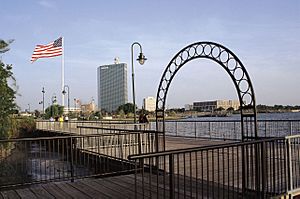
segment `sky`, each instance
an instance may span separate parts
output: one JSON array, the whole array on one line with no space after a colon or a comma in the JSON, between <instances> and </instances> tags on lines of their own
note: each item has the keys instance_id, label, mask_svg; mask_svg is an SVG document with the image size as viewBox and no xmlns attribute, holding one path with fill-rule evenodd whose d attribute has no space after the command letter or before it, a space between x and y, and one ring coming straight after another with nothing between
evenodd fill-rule
<instances>
[{"instance_id":1,"label":"sky","mask_svg":"<svg viewBox=\"0 0 300 199\"><path fill-rule=\"evenodd\" d=\"M88 0L84 1L74 0L0 0L1 14L1 25L0 38L5 40L14 39L10 51L2 55L2 61L13 65L13 71L18 87L17 103L21 110L28 109L43 109L39 103L42 99L42 87L45 87L45 106L49 105L54 94L61 101L61 57L40 59L31 64L30 59L36 44L47 44L62 36L64 37L65 83L70 89L70 98L72 103L74 98L79 99L84 103L88 103L94 99L97 103L97 66L114 63L114 57L119 57L120 62L128 64L128 100L132 102L131 71L131 46L132 42L138 42L142 45L144 54L148 59L144 65L134 63L135 77L135 89L137 105L141 107L143 98L156 95L162 73L176 53L189 44L201 41L211 41L224 45L237 55L242 62L249 74L254 87L257 104L273 105L277 104L288 105L300 105L299 85L300 81L300 1L296 0L279 1L269 0L223 0L215 1L193 0L182 1L178 0L127 0ZM176 75L170 86L167 98L167 108L182 107L195 101L202 101L220 99L237 99L237 93L233 84L225 70L218 64L209 60L198 59L184 65ZM138 57L139 49L135 47L134 56Z\"/></svg>"}]
</instances>

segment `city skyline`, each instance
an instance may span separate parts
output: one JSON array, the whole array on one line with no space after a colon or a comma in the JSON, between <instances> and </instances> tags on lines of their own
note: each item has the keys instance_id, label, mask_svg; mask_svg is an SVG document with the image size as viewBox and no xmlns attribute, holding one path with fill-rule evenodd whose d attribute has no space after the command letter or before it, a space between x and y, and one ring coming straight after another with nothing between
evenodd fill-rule
<instances>
[{"instance_id":1,"label":"city skyline","mask_svg":"<svg viewBox=\"0 0 300 199\"><path fill-rule=\"evenodd\" d=\"M17 103L23 111L30 104L31 110L43 108L38 104L42 98L42 87L45 87L45 107L49 105L51 97L55 94L60 102L61 91L61 57L40 59L31 65L30 59L36 44L46 44L63 35L65 42L65 82L70 88L70 99L76 98L85 103L97 98L97 69L98 65L112 64L115 57L119 57L121 62L131 66L130 57L130 45L137 40L143 47L143 51L148 60L143 66L135 63L136 100L138 107L142 107L142 99L148 96L155 97L160 79L165 68L176 53L184 47L198 41L213 41L223 45L235 53L245 66L253 83L257 104L265 104L300 105L300 97L297 93L300 80L300 54L298 49L300 42L298 38L300 34L300 1L292 0L287 2L261 1L242 2L238 1L224 1L220 2L192 1L185 2L179 1L121 1L115 0L107 2L93 1L83 4L78 1L58 1L32 0L25 2L18 0L1 2L2 12L2 24L5 29L1 34L0 38L5 40L15 39L10 51L1 56L4 63L13 64L13 71L17 81L18 91ZM194 101L202 101L218 99L237 99L237 95L233 84L228 76L219 65L208 60L195 60L183 67L176 76L170 87L167 104L168 107L181 107ZM128 68L128 100L132 103L131 82L131 70ZM135 49L134 57L138 57L138 49Z\"/></svg>"}]
</instances>

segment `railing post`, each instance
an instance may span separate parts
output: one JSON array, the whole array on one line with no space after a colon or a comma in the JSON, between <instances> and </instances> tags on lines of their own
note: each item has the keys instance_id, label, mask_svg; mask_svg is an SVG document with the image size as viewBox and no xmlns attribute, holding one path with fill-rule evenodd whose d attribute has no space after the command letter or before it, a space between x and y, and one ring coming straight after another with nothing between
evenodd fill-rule
<instances>
[{"instance_id":1,"label":"railing post","mask_svg":"<svg viewBox=\"0 0 300 199\"><path fill-rule=\"evenodd\" d=\"M246 190L246 168L245 159L246 161L245 152L245 145L242 145L242 197L244 197Z\"/></svg>"},{"instance_id":2,"label":"railing post","mask_svg":"<svg viewBox=\"0 0 300 199\"><path fill-rule=\"evenodd\" d=\"M292 135L292 121L289 121L289 135Z\"/></svg>"},{"instance_id":3,"label":"railing post","mask_svg":"<svg viewBox=\"0 0 300 199\"><path fill-rule=\"evenodd\" d=\"M73 140L71 136L70 141L70 143L71 147L70 145L71 152L70 150L71 160L71 182L74 182L74 164L73 149Z\"/></svg>"},{"instance_id":4,"label":"railing post","mask_svg":"<svg viewBox=\"0 0 300 199\"><path fill-rule=\"evenodd\" d=\"M233 136L237 139L238 139L238 135L236 131L236 122L235 121L233 122L234 126L234 135L236 136Z\"/></svg>"},{"instance_id":5,"label":"railing post","mask_svg":"<svg viewBox=\"0 0 300 199\"><path fill-rule=\"evenodd\" d=\"M170 188L169 186L170 195L169 195L170 197L168 198L173 199L174 197L174 154L170 154L169 157L169 184Z\"/></svg>"},{"instance_id":6,"label":"railing post","mask_svg":"<svg viewBox=\"0 0 300 199\"><path fill-rule=\"evenodd\" d=\"M144 166L145 168L144 162L144 158L140 158L139 160L140 168L142 171L141 170L142 180L142 195L144 199L145 196L145 185L144 181L145 175L145 170ZM135 183L136 189L137 191L137 183Z\"/></svg>"},{"instance_id":7,"label":"railing post","mask_svg":"<svg viewBox=\"0 0 300 199\"><path fill-rule=\"evenodd\" d=\"M267 171L267 163L266 152L267 154L266 147L266 142L262 141L264 142L261 142L261 170L262 180L262 184L261 197L264 198L265 198L265 194L267 190L266 191Z\"/></svg>"},{"instance_id":8,"label":"railing post","mask_svg":"<svg viewBox=\"0 0 300 199\"><path fill-rule=\"evenodd\" d=\"M209 126L209 136L211 140L211 122L210 121L208 122Z\"/></svg>"},{"instance_id":9,"label":"railing post","mask_svg":"<svg viewBox=\"0 0 300 199\"><path fill-rule=\"evenodd\" d=\"M260 182L261 178L260 173L262 166L262 160L260 156L259 149L259 143L255 143L254 146L255 160L254 158L255 164L254 168L255 170L255 177L254 175L255 179L254 181L255 185L254 186L256 190L255 189L256 195L257 196L259 197L262 193L260 191L260 186L261 180ZM253 165L250 166L253 167Z\"/></svg>"},{"instance_id":10,"label":"railing post","mask_svg":"<svg viewBox=\"0 0 300 199\"><path fill-rule=\"evenodd\" d=\"M134 186L135 184L135 199L137 199L137 181L138 169L137 164L138 166L137 161L136 159L134 165L135 166L134 181L135 181Z\"/></svg>"},{"instance_id":11,"label":"railing post","mask_svg":"<svg viewBox=\"0 0 300 199\"><path fill-rule=\"evenodd\" d=\"M159 140L161 136L159 136L159 135L156 131L155 136L155 152L158 152L160 148L159 145L160 144ZM156 125L157 130L161 130L162 129L161 126L162 125L161 122L158 122ZM165 130L163 133L165 134ZM162 136L164 136L163 134Z\"/></svg>"},{"instance_id":12,"label":"railing post","mask_svg":"<svg viewBox=\"0 0 300 199\"><path fill-rule=\"evenodd\" d=\"M138 153L141 154L142 152L142 143L141 132L138 132Z\"/></svg>"},{"instance_id":13,"label":"railing post","mask_svg":"<svg viewBox=\"0 0 300 199\"><path fill-rule=\"evenodd\" d=\"M176 136L178 136L178 126L176 125L178 125L176 120L175 123L175 128Z\"/></svg>"},{"instance_id":14,"label":"railing post","mask_svg":"<svg viewBox=\"0 0 300 199\"><path fill-rule=\"evenodd\" d=\"M265 121L265 137L267 137L267 121Z\"/></svg>"},{"instance_id":15,"label":"railing post","mask_svg":"<svg viewBox=\"0 0 300 199\"><path fill-rule=\"evenodd\" d=\"M293 174L292 161L292 157L291 142L291 138L286 138L287 140L287 146L288 144L287 149L288 165L288 173L289 183L288 181L289 185L289 191L293 190Z\"/></svg>"},{"instance_id":16,"label":"railing post","mask_svg":"<svg viewBox=\"0 0 300 199\"><path fill-rule=\"evenodd\" d=\"M194 122L194 126L195 138L197 138L197 127L196 122Z\"/></svg>"}]
</instances>

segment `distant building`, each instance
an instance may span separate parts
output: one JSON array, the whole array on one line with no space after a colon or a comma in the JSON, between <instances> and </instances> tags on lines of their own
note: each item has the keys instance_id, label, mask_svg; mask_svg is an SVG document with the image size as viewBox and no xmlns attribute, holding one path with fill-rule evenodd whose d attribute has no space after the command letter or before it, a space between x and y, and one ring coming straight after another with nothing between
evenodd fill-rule
<instances>
[{"instance_id":1,"label":"distant building","mask_svg":"<svg viewBox=\"0 0 300 199\"><path fill-rule=\"evenodd\" d=\"M71 112L80 112L81 110L82 109L78 107L74 108L76 107L69 107L71 108L65 107L64 108L63 112L64 110L64 114L67 114Z\"/></svg>"},{"instance_id":2,"label":"distant building","mask_svg":"<svg viewBox=\"0 0 300 199\"><path fill-rule=\"evenodd\" d=\"M239 109L240 105L240 104L239 100L216 100L212 101L208 101L198 102L193 102L193 106L194 110L206 112L211 112L221 107L226 110L231 107L235 110Z\"/></svg>"},{"instance_id":3,"label":"distant building","mask_svg":"<svg viewBox=\"0 0 300 199\"><path fill-rule=\"evenodd\" d=\"M82 104L80 99L74 99L74 107L70 106L68 109L68 106L65 106L64 109L64 114L73 113L71 112L75 113L78 113L82 111L81 108L81 106Z\"/></svg>"},{"instance_id":4,"label":"distant building","mask_svg":"<svg viewBox=\"0 0 300 199\"><path fill-rule=\"evenodd\" d=\"M119 106L128 103L127 78L127 64L123 63L119 63L117 57L114 64L108 65L103 65L97 68L97 75L98 87L97 85L98 93L98 104L99 110L106 110L107 112L111 112L116 111Z\"/></svg>"},{"instance_id":5,"label":"distant building","mask_svg":"<svg viewBox=\"0 0 300 199\"><path fill-rule=\"evenodd\" d=\"M33 114L26 111L24 112L20 112L19 115L22 116L28 117L33 116Z\"/></svg>"},{"instance_id":6,"label":"distant building","mask_svg":"<svg viewBox=\"0 0 300 199\"><path fill-rule=\"evenodd\" d=\"M96 106L93 100L92 102L91 102L87 104L81 104L81 111L84 112L94 112L96 110Z\"/></svg>"},{"instance_id":7,"label":"distant building","mask_svg":"<svg viewBox=\"0 0 300 199\"><path fill-rule=\"evenodd\" d=\"M143 99L143 106L145 110L152 112L156 110L156 99L153 97L147 97Z\"/></svg>"},{"instance_id":8,"label":"distant building","mask_svg":"<svg viewBox=\"0 0 300 199\"><path fill-rule=\"evenodd\" d=\"M189 104L186 104L184 105L185 111L193 110L193 105Z\"/></svg>"}]
</instances>

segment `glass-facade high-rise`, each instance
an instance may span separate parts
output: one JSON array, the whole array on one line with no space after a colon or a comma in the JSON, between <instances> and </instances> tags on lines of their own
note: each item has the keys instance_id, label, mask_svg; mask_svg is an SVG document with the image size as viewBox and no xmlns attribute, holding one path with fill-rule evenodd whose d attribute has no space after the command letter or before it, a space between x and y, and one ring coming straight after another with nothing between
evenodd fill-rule
<instances>
[{"instance_id":1,"label":"glass-facade high-rise","mask_svg":"<svg viewBox=\"0 0 300 199\"><path fill-rule=\"evenodd\" d=\"M128 102L127 79L127 64L123 63L114 63L116 64L107 65L103 65L99 67L98 67L97 71L98 89L98 105L99 109L104 110L108 112L112 112L117 110L119 106L127 103Z\"/></svg>"}]
</instances>

